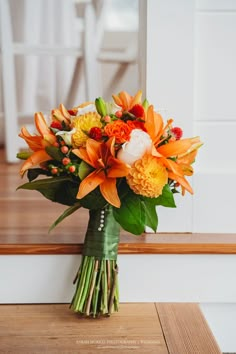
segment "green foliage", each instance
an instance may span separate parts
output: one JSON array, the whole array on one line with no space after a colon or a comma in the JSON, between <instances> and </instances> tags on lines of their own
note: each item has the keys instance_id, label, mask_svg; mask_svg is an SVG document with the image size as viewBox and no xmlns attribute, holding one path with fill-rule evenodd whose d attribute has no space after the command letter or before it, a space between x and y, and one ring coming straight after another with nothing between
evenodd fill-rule
<instances>
[{"instance_id":1,"label":"green foliage","mask_svg":"<svg viewBox=\"0 0 236 354\"><path fill-rule=\"evenodd\" d=\"M156 198L146 198L144 197L145 202L147 200L154 205L160 205L166 207L175 208L176 206L173 194L168 184L167 183L164 187L160 196Z\"/></svg>"},{"instance_id":2,"label":"green foliage","mask_svg":"<svg viewBox=\"0 0 236 354\"><path fill-rule=\"evenodd\" d=\"M39 168L32 168L34 169L29 169L27 172L27 177L30 182L34 180L40 175L44 175L49 176L51 175L49 171Z\"/></svg>"},{"instance_id":3,"label":"green foliage","mask_svg":"<svg viewBox=\"0 0 236 354\"><path fill-rule=\"evenodd\" d=\"M79 164L79 169L78 174L80 179L82 180L91 173L93 169L92 166L88 165L85 161L81 161L80 166Z\"/></svg>"},{"instance_id":4,"label":"green foliage","mask_svg":"<svg viewBox=\"0 0 236 354\"><path fill-rule=\"evenodd\" d=\"M76 196L78 191L79 183L75 181L69 176L64 177L58 176L60 177L53 177L45 179L40 179L36 181L26 183L18 187L17 189L35 190L39 191L42 195L51 201L70 206L75 204L77 201Z\"/></svg>"},{"instance_id":5,"label":"green foliage","mask_svg":"<svg viewBox=\"0 0 236 354\"><path fill-rule=\"evenodd\" d=\"M107 201L105 200L100 192L100 190L98 186L97 188L88 194L83 198L79 200L81 205L85 208L88 209L101 209L105 207L107 203Z\"/></svg>"},{"instance_id":6,"label":"green foliage","mask_svg":"<svg viewBox=\"0 0 236 354\"><path fill-rule=\"evenodd\" d=\"M142 205L144 209L145 215L145 225L149 227L155 232L156 232L158 224L158 218L155 203L154 205L150 199L145 199L145 201L142 201Z\"/></svg>"},{"instance_id":7,"label":"green foliage","mask_svg":"<svg viewBox=\"0 0 236 354\"><path fill-rule=\"evenodd\" d=\"M136 235L141 235L144 231L146 226L150 227L155 233L158 225L158 218L156 210L156 206L159 205L166 207L176 207L173 195L170 188L168 184L163 187L162 195L156 198L149 198L138 195L133 192L130 189L124 188L123 192L124 192L123 198L121 198L121 208L113 208L113 213L116 220L121 226L125 230Z\"/></svg>"},{"instance_id":8,"label":"green foliage","mask_svg":"<svg viewBox=\"0 0 236 354\"><path fill-rule=\"evenodd\" d=\"M49 230L49 232L51 231L61 222L67 217L73 213L78 209L81 207L80 203L76 203L75 205L71 206L64 211L59 217L51 226Z\"/></svg>"},{"instance_id":9,"label":"green foliage","mask_svg":"<svg viewBox=\"0 0 236 354\"><path fill-rule=\"evenodd\" d=\"M45 149L46 151L52 158L53 159L57 161L61 162L62 160L65 156L60 150L59 148L52 146L47 146Z\"/></svg>"},{"instance_id":10,"label":"green foliage","mask_svg":"<svg viewBox=\"0 0 236 354\"><path fill-rule=\"evenodd\" d=\"M125 230L136 235L140 235L144 232L145 224L145 212L141 198L137 195L130 191L122 201L120 208L113 208L113 213L114 217L124 230Z\"/></svg>"}]
</instances>

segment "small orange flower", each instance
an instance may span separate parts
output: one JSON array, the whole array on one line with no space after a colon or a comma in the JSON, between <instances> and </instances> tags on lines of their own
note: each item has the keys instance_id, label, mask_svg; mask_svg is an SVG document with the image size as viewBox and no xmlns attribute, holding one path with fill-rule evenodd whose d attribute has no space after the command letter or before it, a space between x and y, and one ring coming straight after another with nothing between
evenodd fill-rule
<instances>
[{"instance_id":1,"label":"small orange flower","mask_svg":"<svg viewBox=\"0 0 236 354\"><path fill-rule=\"evenodd\" d=\"M104 129L105 134L109 137L115 137L115 140L117 144L122 144L128 141L130 137L130 134L133 128L132 128L127 124L121 120L117 120L113 122L106 125Z\"/></svg>"}]
</instances>

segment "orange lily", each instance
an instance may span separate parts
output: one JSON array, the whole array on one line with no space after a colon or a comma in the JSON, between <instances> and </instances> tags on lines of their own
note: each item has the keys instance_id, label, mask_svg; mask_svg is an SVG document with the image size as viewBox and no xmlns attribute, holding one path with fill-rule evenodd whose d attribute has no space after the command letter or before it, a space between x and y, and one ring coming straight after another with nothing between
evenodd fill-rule
<instances>
[{"instance_id":1,"label":"orange lily","mask_svg":"<svg viewBox=\"0 0 236 354\"><path fill-rule=\"evenodd\" d=\"M171 142L158 146L162 141L163 137L168 127L172 124L173 120L171 119L167 121L167 125L165 126L161 115L155 112L153 106L149 106L147 112L145 122L145 127L151 138L152 138L153 144L152 154L158 157L162 163L167 169L169 178L178 182L182 187L182 191L188 190L193 195L193 191L190 185L184 176L187 175L192 175L193 171L191 164L193 162L197 152L197 150L202 144L199 137L178 140ZM173 157L175 161L172 159Z\"/></svg>"},{"instance_id":2,"label":"orange lily","mask_svg":"<svg viewBox=\"0 0 236 354\"><path fill-rule=\"evenodd\" d=\"M130 95L126 92L125 91L121 91L118 95L112 95L113 98L116 104L121 107L125 111L129 111L133 106L137 104L141 104L142 91L138 91L135 95L134 97Z\"/></svg>"},{"instance_id":3,"label":"orange lily","mask_svg":"<svg viewBox=\"0 0 236 354\"><path fill-rule=\"evenodd\" d=\"M71 116L68 111L63 104L60 104L59 108L54 109L51 111L52 119L60 122L60 123L64 122L65 124L69 124L70 126L71 120Z\"/></svg>"},{"instance_id":4,"label":"orange lily","mask_svg":"<svg viewBox=\"0 0 236 354\"><path fill-rule=\"evenodd\" d=\"M111 138L106 142L99 142L92 139L88 139L86 143L86 148L82 147L78 149L74 149L73 153L88 164L92 166L95 170L82 180L80 184L79 189L77 196L78 199L82 199L84 197L92 191L99 185L101 193L108 203L118 208L120 207L120 201L117 190L116 183L116 178L123 177L127 175L129 171L129 167L115 157L115 147L114 149L115 139Z\"/></svg>"},{"instance_id":5,"label":"orange lily","mask_svg":"<svg viewBox=\"0 0 236 354\"><path fill-rule=\"evenodd\" d=\"M25 127L22 128L19 136L25 140L28 145L30 149L34 151L30 157L26 160L22 166L19 174L23 176L24 172L33 166L34 166L46 161L50 160L51 158L45 150L45 147L53 145L56 141L56 137L51 131L47 124L43 115L41 112L35 114L34 118L35 120L35 125L40 135L31 135Z\"/></svg>"}]
</instances>

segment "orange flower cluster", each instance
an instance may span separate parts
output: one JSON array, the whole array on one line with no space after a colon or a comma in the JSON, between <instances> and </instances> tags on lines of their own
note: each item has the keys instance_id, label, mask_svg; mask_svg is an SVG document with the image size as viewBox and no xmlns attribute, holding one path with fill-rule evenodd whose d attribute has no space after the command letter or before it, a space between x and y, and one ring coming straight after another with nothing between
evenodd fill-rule
<instances>
[{"instance_id":1,"label":"orange flower cluster","mask_svg":"<svg viewBox=\"0 0 236 354\"><path fill-rule=\"evenodd\" d=\"M30 135L26 128L22 128L20 136L26 141L32 151L31 155L22 166L20 173L23 175L25 171L39 164L49 161L48 165L52 175L59 174L66 175L71 174L78 179L81 160L92 168L92 172L84 178L79 187L78 198L82 198L98 186L103 196L112 206L120 207L120 201L117 190L117 179L124 178L131 189L137 194L150 197L156 197L162 193L163 186L168 183L176 182L181 186L183 195L186 190L193 194L192 188L185 177L193 174L192 164L195 158L198 149L202 144L199 137L182 139L182 128L172 127L173 120L169 119L165 125L162 118L146 100L142 103L142 92L138 91L135 96L131 96L127 92L123 91L113 97L115 103L106 103L102 98L96 99L95 103L87 102L68 111L62 104L58 109L51 110L51 123L47 123L42 113L35 113L35 125L40 135ZM56 154L50 155L48 147L56 147L63 155L60 162L56 161L56 167L50 162ZM119 150L123 150L121 156L129 155L129 161L136 162L129 164L119 159ZM78 161L73 161L76 154ZM135 135L131 133L135 130ZM148 139L144 137L145 133Z\"/></svg>"}]
</instances>

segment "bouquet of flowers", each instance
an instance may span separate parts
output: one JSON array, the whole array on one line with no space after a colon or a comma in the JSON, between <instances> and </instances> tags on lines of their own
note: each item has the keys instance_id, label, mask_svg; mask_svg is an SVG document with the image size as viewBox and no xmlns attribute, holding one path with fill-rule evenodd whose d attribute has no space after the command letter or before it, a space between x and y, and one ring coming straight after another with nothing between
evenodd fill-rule
<instances>
[{"instance_id":1,"label":"bouquet of flowers","mask_svg":"<svg viewBox=\"0 0 236 354\"><path fill-rule=\"evenodd\" d=\"M182 138L182 129L174 126L171 118L165 124L163 118L146 99L142 102L142 92L138 91L134 97L123 91L113 97L113 102L106 102L100 97L93 102L86 102L68 110L62 104L56 109L52 110L47 120L41 112L35 114L35 124L38 134L32 136L24 126L19 136L25 140L31 150L18 153L18 157L25 160L20 170L21 177L27 172L28 182L20 186L21 189L38 190L46 199L69 206L50 228L52 229L65 218L82 207L89 209L89 221L85 237L82 260L75 281L77 283L75 293L71 303L73 310L87 316L109 315L114 311L118 311L119 297L117 275L118 271L117 260L120 227L136 236L142 234L147 226L156 232L158 224L156 206L175 207L174 194L181 190L184 196L185 191L194 193L186 177L193 174L192 164L201 144L199 137Z\"/></svg>"}]
</instances>

